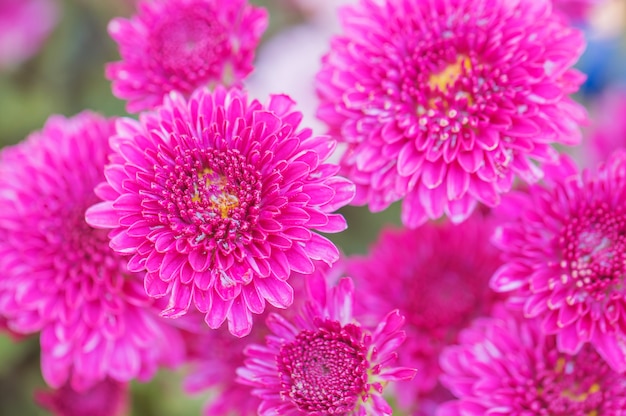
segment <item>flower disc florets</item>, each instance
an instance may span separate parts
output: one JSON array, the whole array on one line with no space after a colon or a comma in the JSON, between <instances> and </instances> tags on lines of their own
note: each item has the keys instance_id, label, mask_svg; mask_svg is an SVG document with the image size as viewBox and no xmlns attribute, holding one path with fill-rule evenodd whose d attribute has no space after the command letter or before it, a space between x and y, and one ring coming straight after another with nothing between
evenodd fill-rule
<instances>
[{"instance_id":1,"label":"flower disc florets","mask_svg":"<svg viewBox=\"0 0 626 416\"><path fill-rule=\"evenodd\" d=\"M341 161L344 172L358 185L354 204L369 204L371 211L378 211L403 198L402 221L406 226L415 227L446 214L456 223L469 216L478 201L494 207L499 203L501 193L509 191L515 175L531 183L542 176L535 163L556 158L550 143L575 144L581 139L578 124L585 119L584 109L568 97L585 78L571 67L582 53L584 41L580 31L565 26L562 19L552 12L550 0L524 1L482 0L416 0L382 1L364 0L358 5L340 10L344 34L335 38L317 79L317 92L321 99L318 116L329 125L330 133L346 143L348 148Z\"/></svg>"},{"instance_id":2,"label":"flower disc florets","mask_svg":"<svg viewBox=\"0 0 626 416\"><path fill-rule=\"evenodd\" d=\"M178 94L172 94L161 108L141 115L139 122L128 119L119 122L111 144L117 151L105 172L108 182L98 190L106 201L91 208L86 217L93 226L111 229L111 245L116 251L132 255L128 267L133 270L147 270L145 285L148 295L167 298L164 316L177 317L186 313L191 304L205 314L208 325L217 329L227 318L232 333L241 336L249 333L252 323L251 312L260 313L265 309L265 300L282 309L293 302L293 290L287 281L292 271L307 274L314 271L312 260L322 260L330 264L339 258L338 250L329 240L312 231L337 232L346 228L345 219L333 212L350 201L354 193L354 184L335 175L339 167L322 163L334 149L334 142L326 137L312 137L309 129L297 130L302 115L291 110L293 103L287 96L272 96L266 108L257 101L249 102L244 92L236 89L228 91L220 87L213 94L205 89L197 90L188 101Z\"/></svg>"}]
</instances>

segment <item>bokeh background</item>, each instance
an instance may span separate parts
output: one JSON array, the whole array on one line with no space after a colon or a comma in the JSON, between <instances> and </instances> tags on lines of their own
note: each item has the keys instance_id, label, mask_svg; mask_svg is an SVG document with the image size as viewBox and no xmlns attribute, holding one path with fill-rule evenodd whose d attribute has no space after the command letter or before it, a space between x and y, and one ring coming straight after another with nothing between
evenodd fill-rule
<instances>
[{"instance_id":1,"label":"bokeh background","mask_svg":"<svg viewBox=\"0 0 626 416\"><path fill-rule=\"evenodd\" d=\"M41 15L31 14L27 23L46 32L31 53L18 56L3 53L17 44L17 34L5 34L8 29L18 30L16 20L4 12L11 7L11 3L24 0L0 0L0 147L18 143L32 131L40 129L51 114L73 115L84 109L91 109L108 116L125 115L124 103L112 96L109 82L104 77L104 64L119 59L116 46L107 33L107 24L112 17L132 15L135 5L132 0L40 0L41 4L47 3ZM305 115L305 122L318 133L323 133L323 127L314 118L316 100L314 95L313 80L321 56L327 50L329 37L339 30L335 15L337 5L350 2L338 0L252 0L251 3L266 7L270 15L270 24L257 55L257 67L247 84L252 95L264 100L268 93L290 93L296 100ZM598 0L598 5L574 23L586 30L588 47L578 66L589 78L576 98L590 108L592 121L626 125L626 104L623 112L605 119L602 114L608 107L595 104L626 85L626 0ZM45 388L39 369L38 337L32 337L19 340L0 334L0 416L30 416L49 414L33 403L33 392ZM200 415L203 403L210 398L210 392L192 397L182 392L181 383L185 367L176 372L163 371L150 383L132 383L131 416ZM372 214L365 208L349 207L343 210L350 227L345 233L330 236L346 254L364 253L384 225L399 224L399 209L396 204L384 213ZM583 155L582 147L570 151L580 159ZM621 139L626 144L626 136Z\"/></svg>"}]
</instances>

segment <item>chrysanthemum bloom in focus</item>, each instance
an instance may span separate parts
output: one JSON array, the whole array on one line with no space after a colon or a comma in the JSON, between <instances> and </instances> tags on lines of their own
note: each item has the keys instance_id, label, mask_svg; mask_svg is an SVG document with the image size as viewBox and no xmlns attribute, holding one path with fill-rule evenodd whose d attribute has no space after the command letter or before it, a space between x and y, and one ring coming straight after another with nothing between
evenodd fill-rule
<instances>
[{"instance_id":1,"label":"chrysanthemum bloom in focus","mask_svg":"<svg viewBox=\"0 0 626 416\"><path fill-rule=\"evenodd\" d=\"M470 328L463 331L459 337L459 345L446 348L442 354L441 363L444 373L440 380L459 398L438 408L437 416L498 415L599 416L604 415L623 416L626 412L626 378L611 369L588 344L573 356L557 352L555 336L545 334L537 320L529 320L503 309L497 312L494 318L480 318Z\"/></svg>"},{"instance_id":2,"label":"chrysanthemum bloom in focus","mask_svg":"<svg viewBox=\"0 0 626 416\"><path fill-rule=\"evenodd\" d=\"M407 340L398 350L400 364L417 368L418 374L413 381L400 383L396 387L398 394L398 403L404 408L421 408L421 399L435 389L440 371L438 360L442 348L455 342L459 331L468 325L474 317L489 313L497 295L489 289L489 280L501 263L498 250L488 242L495 225L491 219L475 213L463 224L457 225L447 222L440 224L427 224L416 230L385 229L367 256L355 256L346 260L346 274L353 277L359 293L356 302L357 317L364 319L378 319L392 308L398 308L406 320Z\"/></svg>"},{"instance_id":3,"label":"chrysanthemum bloom in focus","mask_svg":"<svg viewBox=\"0 0 626 416\"><path fill-rule=\"evenodd\" d=\"M38 52L44 42L58 21L58 2L54 0L0 0L0 70L10 69L15 67Z\"/></svg>"},{"instance_id":4,"label":"chrysanthemum bloom in focus","mask_svg":"<svg viewBox=\"0 0 626 416\"><path fill-rule=\"evenodd\" d=\"M350 278L344 278L333 288L328 291L324 283L310 284L312 301L306 303L300 314L290 321L275 313L270 314L266 323L272 334L266 337L266 345L251 345L244 350L248 358L244 366L238 369L239 381L254 387L253 393L262 399L257 413L262 416L279 415L292 416L337 414L344 415L391 415L392 410L381 394L389 381L408 380L414 376L415 369L392 366L396 356L395 348L403 342L406 334L400 329L405 319L396 310L387 314L374 329L360 325L353 317L354 288ZM319 280L315 274L309 281Z\"/></svg>"},{"instance_id":5,"label":"chrysanthemum bloom in focus","mask_svg":"<svg viewBox=\"0 0 626 416\"><path fill-rule=\"evenodd\" d=\"M114 131L112 122L90 112L84 112L72 118L51 116L42 131L34 133L22 143L3 150L0 159L0 242L0 315L4 316L10 329L16 333L29 334L41 331L41 361L43 377L52 388L59 388L67 383L73 390L82 391L107 377L122 382L137 378L148 380L160 364L176 365L182 358L182 343L176 331L166 324L143 289L143 276L126 270L126 260L110 249L107 231L91 228L83 218L87 207L98 201L93 188L104 179L103 170L109 152L108 137Z\"/></svg>"},{"instance_id":6,"label":"chrysanthemum bloom in focus","mask_svg":"<svg viewBox=\"0 0 626 416\"><path fill-rule=\"evenodd\" d=\"M98 383L86 391L78 392L74 390L67 384L57 390L39 391L35 393L35 399L38 404L49 411L56 416L123 416L128 414L128 402L129 397L128 384L115 381L110 379L106 379Z\"/></svg>"},{"instance_id":7,"label":"chrysanthemum bloom in focus","mask_svg":"<svg viewBox=\"0 0 626 416\"><path fill-rule=\"evenodd\" d=\"M301 114L292 110L294 102L285 95L272 95L266 108L256 100L249 102L243 91L218 87L213 94L206 89L197 90L188 101L174 92L157 111L142 114L139 122L129 119L121 120L111 141L117 151L111 164L104 170L109 184L101 188L104 201L87 212L87 221L97 227L112 228L111 247L118 252L132 255L128 268L135 271L147 270L145 289L154 298L166 297L168 304L162 314L168 317L183 316L192 304L206 316L206 323L216 329L227 319L232 333L241 337L251 331L252 313L262 313L266 302L283 309L293 302L293 291L287 280L292 271L307 274L314 271L312 260L322 260L330 264L339 259L339 252L332 242L311 230L334 233L345 230L347 224L342 216L332 212L350 202L354 194L354 184L335 175L339 167L322 163L334 149L335 142L324 136L311 136L311 129L299 129Z\"/></svg>"},{"instance_id":8,"label":"chrysanthemum bloom in focus","mask_svg":"<svg viewBox=\"0 0 626 416\"><path fill-rule=\"evenodd\" d=\"M354 204L369 204L370 211L380 211L403 197L402 222L411 229L445 214L458 223L468 217L479 201L493 207L500 203L500 194L509 191L515 175L531 183L539 179L542 173L536 164L557 157L551 143L576 144L581 139L577 124L586 119L584 108L568 97L582 82L585 76L571 68L585 47L581 31L564 26L563 19L552 13L550 0L522 1L488 0L409 0L385 1L362 0L359 5L340 10L344 34L335 38L317 79L317 90L322 102L317 115L328 124L330 133L349 145L342 159L343 170L358 186Z\"/></svg>"},{"instance_id":9,"label":"chrysanthemum bloom in focus","mask_svg":"<svg viewBox=\"0 0 626 416\"><path fill-rule=\"evenodd\" d=\"M106 71L107 78L113 81L113 95L127 101L127 111L134 112L153 108L161 103L165 94L174 90L187 94L201 86L217 84L228 85L237 84L252 71L255 50L268 23L267 13L264 9L249 5L247 0L144 0L138 5L139 13L131 19L117 18L111 21L108 28L110 36L119 44L121 61L108 64Z\"/></svg>"},{"instance_id":10,"label":"chrysanthemum bloom in focus","mask_svg":"<svg viewBox=\"0 0 626 416\"><path fill-rule=\"evenodd\" d=\"M490 286L497 291L510 294L510 305L524 310L525 317L541 319L543 330L550 334L555 334L559 351L572 354L577 354L588 341L616 372L626 371L626 288L624 284L626 267L626 152L618 152L595 171L586 170L580 173L569 159L562 157L560 164L549 168L544 186L534 185L525 193L513 193L501 207L501 213L511 220L499 227L494 236L494 242L502 251L503 264L492 278Z\"/></svg>"}]
</instances>

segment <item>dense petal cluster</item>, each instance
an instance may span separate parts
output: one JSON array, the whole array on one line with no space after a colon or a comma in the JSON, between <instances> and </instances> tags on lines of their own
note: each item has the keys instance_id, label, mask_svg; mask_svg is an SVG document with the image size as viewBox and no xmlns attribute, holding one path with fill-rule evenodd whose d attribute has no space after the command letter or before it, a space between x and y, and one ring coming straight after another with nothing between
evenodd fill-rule
<instances>
[{"instance_id":1,"label":"dense petal cluster","mask_svg":"<svg viewBox=\"0 0 626 416\"><path fill-rule=\"evenodd\" d=\"M626 412L626 379L611 369L588 344L574 355L568 355L557 351L555 337L544 333L538 320L526 320L520 315L500 309L494 318L480 318L468 329L461 332L458 346L448 347L442 354L441 363L444 373L440 379L459 399L438 408L437 416L488 415L512 415L573 416L608 415L623 416Z\"/></svg>"},{"instance_id":2,"label":"dense petal cluster","mask_svg":"<svg viewBox=\"0 0 626 416\"><path fill-rule=\"evenodd\" d=\"M152 376L159 364L176 364L182 357L182 343L176 331L159 318L153 301L144 292L141 275L128 272L125 259L109 249L107 231L92 228L85 222L84 214L87 207L98 201L93 188L104 179L103 170L109 152L108 137L113 131L112 122L90 112L84 112L70 119L59 116L50 117L42 131L34 133L18 145L4 149L0 158L0 238L0 315L4 316L10 329L17 333L28 334L41 331L42 372L47 383L56 389L68 383L73 390L83 390L108 377L123 382L139 377L144 380Z\"/></svg>"},{"instance_id":3,"label":"dense petal cluster","mask_svg":"<svg viewBox=\"0 0 626 416\"><path fill-rule=\"evenodd\" d=\"M497 291L511 294L510 304L523 310L526 317L541 319L543 331L556 335L559 351L572 354L578 353L588 341L615 371L626 372L626 204L626 152L617 152L595 171L587 170L580 173L569 159L563 157L560 164L549 168L545 185L534 185L524 193L514 193L501 208L503 214L511 220L498 228L493 240L501 250L504 263L492 277L491 286Z\"/></svg>"},{"instance_id":4,"label":"dense petal cluster","mask_svg":"<svg viewBox=\"0 0 626 416\"><path fill-rule=\"evenodd\" d=\"M272 334L266 337L265 345L252 344L244 350L248 357L244 367L238 368L239 382L255 387L252 393L263 400L257 411L260 416L280 415L293 416L338 414L339 415L391 415L392 410L382 396L383 387L390 381L407 380L414 376L415 370L409 368L391 367L396 357L395 349L404 341L405 333L400 330L404 320L397 310L387 314L373 330L358 323L353 317L354 287L349 277L340 280L337 286L329 290L322 280L310 285L311 301L307 303L300 314L290 321L275 313L270 314L265 322ZM309 279L316 282L318 276Z\"/></svg>"},{"instance_id":5,"label":"dense petal cluster","mask_svg":"<svg viewBox=\"0 0 626 416\"><path fill-rule=\"evenodd\" d=\"M542 173L536 164L557 157L551 143L576 144L581 137L577 125L586 118L584 108L569 98L585 78L572 67L585 47L582 32L566 26L547 0L522 1L494 0L407 0L389 1L364 0L358 5L340 10L344 34L334 38L317 79L317 92L321 99L318 116L329 125L330 133L349 145L341 163L346 174L358 186L354 204L368 204L371 211L380 211L402 198L402 221L406 226L415 227L445 214L457 223L469 216L478 201L494 207L500 202L500 194L509 191L515 175L529 182L536 181Z\"/></svg>"},{"instance_id":6,"label":"dense petal cluster","mask_svg":"<svg viewBox=\"0 0 626 416\"><path fill-rule=\"evenodd\" d=\"M55 416L123 416L128 414L128 402L129 397L128 384L118 382L110 379L106 379L89 388L89 390L78 392L74 390L67 384L57 390L39 391L35 393L35 400L42 407L48 410Z\"/></svg>"},{"instance_id":7,"label":"dense petal cluster","mask_svg":"<svg viewBox=\"0 0 626 416\"><path fill-rule=\"evenodd\" d=\"M421 407L421 397L426 395L435 388L441 371L438 362L440 352L445 346L455 342L458 332L469 324L474 317L489 313L496 296L489 288L489 280L501 263L498 250L488 242L494 226L492 219L476 214L458 226L449 222L441 224L427 224L416 230L385 229L367 256L355 256L346 260L346 274L352 276L359 291L356 303L357 317L378 319L392 308L397 308L406 319L405 329L408 339L398 350L400 364L417 368L418 374L412 382L399 383L397 387L399 403L403 407Z\"/></svg>"},{"instance_id":8,"label":"dense petal cluster","mask_svg":"<svg viewBox=\"0 0 626 416\"><path fill-rule=\"evenodd\" d=\"M152 108L162 103L163 95L174 90L188 95L196 88L210 84L237 84L252 71L255 50L268 23L268 17L264 9L249 5L247 0L144 0L138 5L139 13L131 19L117 18L111 21L108 28L111 36L119 45L121 61L108 64L106 71L107 78L113 81L113 92L118 98L128 100L127 110L133 112Z\"/></svg>"},{"instance_id":9,"label":"dense petal cluster","mask_svg":"<svg viewBox=\"0 0 626 416\"><path fill-rule=\"evenodd\" d=\"M292 271L306 274L314 271L313 260L322 260L330 264L339 259L339 252L332 242L311 230L333 233L345 230L345 218L332 212L350 202L354 194L354 184L335 175L339 167L323 163L333 150L335 143L327 137L311 136L311 129L299 129L301 114L292 110L294 102L285 95L271 96L267 107L255 100L249 102L245 93L237 89L227 90L220 87L213 93L205 89L197 90L188 101L174 92L157 111L142 114L139 121L124 119L117 123L117 134L110 139L116 151L105 171L108 182L97 190L106 201L91 208L87 213L87 221L96 227L111 228L111 247L118 252L132 255L128 268L135 271L147 270L145 288L151 297L168 299L162 315L169 317L185 315L192 304L206 316L206 323L216 329L227 319L232 333L241 337L251 331L253 313L263 313L266 301L281 309L293 303L293 288L286 282Z\"/></svg>"},{"instance_id":10,"label":"dense petal cluster","mask_svg":"<svg viewBox=\"0 0 626 416\"><path fill-rule=\"evenodd\" d=\"M13 68L36 53L57 23L58 17L58 4L56 0L0 0L0 70Z\"/></svg>"}]
</instances>

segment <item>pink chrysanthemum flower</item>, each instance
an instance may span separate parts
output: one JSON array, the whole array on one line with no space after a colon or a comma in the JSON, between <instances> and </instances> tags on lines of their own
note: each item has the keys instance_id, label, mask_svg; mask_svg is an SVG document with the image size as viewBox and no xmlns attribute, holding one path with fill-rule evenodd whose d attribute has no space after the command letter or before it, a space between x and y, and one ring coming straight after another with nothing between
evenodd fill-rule
<instances>
[{"instance_id":1,"label":"pink chrysanthemum flower","mask_svg":"<svg viewBox=\"0 0 626 416\"><path fill-rule=\"evenodd\" d=\"M17 66L37 52L52 30L56 25L58 18L58 4L56 0L0 0L0 70L9 69Z\"/></svg>"},{"instance_id":2,"label":"pink chrysanthemum flower","mask_svg":"<svg viewBox=\"0 0 626 416\"><path fill-rule=\"evenodd\" d=\"M10 330L24 334L41 331L41 362L44 379L51 387L58 388L69 382L72 389L81 391L108 377L123 382L136 378L149 379L159 364L176 364L181 360L183 351L182 341L176 331L158 317L158 310L142 288L142 276L128 271L125 260L110 249L106 230L92 229L83 218L87 207L98 201L93 188L104 179L103 170L109 152L108 137L113 131L113 123L93 113L84 112L70 119L59 116L50 117L42 131L34 133L25 141L13 147L4 149L0 158L0 249L0 315L6 317Z\"/></svg>"},{"instance_id":3,"label":"pink chrysanthemum flower","mask_svg":"<svg viewBox=\"0 0 626 416\"><path fill-rule=\"evenodd\" d=\"M72 389L70 385L65 385L58 390L42 391L35 392L35 401L42 407L48 410L55 416L123 416L128 414L128 407L129 398L128 385L109 379L105 379L92 387L86 391L78 392Z\"/></svg>"},{"instance_id":4,"label":"pink chrysanthemum flower","mask_svg":"<svg viewBox=\"0 0 626 416\"><path fill-rule=\"evenodd\" d=\"M346 228L344 217L331 213L348 203L355 193L351 182L336 176L337 166L323 163L333 150L335 143L326 136L312 137L310 129L298 130L301 114L292 110L294 102L285 95L272 95L266 108L255 100L249 102L245 93L237 89L227 90L219 86L213 94L205 89L197 90L187 102L180 94L172 94L157 111L142 114L139 122L129 119L120 120L111 142L117 152L105 172L109 184L101 188L104 202L93 207L87 213L87 221L94 226L114 229L111 234L111 247L118 252L132 255L129 264L131 271L147 270L145 288L151 297L167 297L167 306L162 314L168 317L183 316L192 304L206 316L206 323L216 329L227 319L232 333L241 337L251 331L253 313L262 313L266 302L283 309L293 302L293 291L287 280L292 270L306 274L314 271L312 260L322 260L330 264L339 258L338 249L327 239L312 231L339 232Z\"/></svg>"},{"instance_id":5,"label":"pink chrysanthemum flower","mask_svg":"<svg viewBox=\"0 0 626 416\"><path fill-rule=\"evenodd\" d=\"M113 81L113 93L118 98L128 100L127 111L134 112L153 108L162 103L163 96L173 90L188 94L199 87L211 84L224 84L229 85L238 83L252 71L255 50L268 23L267 13L264 9L249 5L247 0L144 0L138 5L139 13L130 20L122 18L113 19L109 25L109 34L119 45L122 61L111 63L106 67L106 77Z\"/></svg>"},{"instance_id":6,"label":"pink chrysanthemum flower","mask_svg":"<svg viewBox=\"0 0 626 416\"><path fill-rule=\"evenodd\" d=\"M511 219L497 229L493 240L501 250L504 263L492 277L491 286L497 291L511 294L510 305L523 309L525 317L541 319L543 330L550 334L556 334L557 346L561 352L577 354L588 341L616 372L626 372L626 288L624 284L626 273L626 153L618 152L594 172L587 170L580 174L569 159L562 157L560 165L549 168L545 186L534 185L525 193L513 193L501 207L501 213Z\"/></svg>"},{"instance_id":7,"label":"pink chrysanthemum flower","mask_svg":"<svg viewBox=\"0 0 626 416\"><path fill-rule=\"evenodd\" d=\"M295 416L311 415L318 416L331 414L346 415L391 415L391 408L381 394L387 382L411 379L415 373L414 369L391 366L397 355L395 349L404 341L405 333L400 329L405 319L396 310L387 314L373 330L358 323L353 317L354 288L350 278L341 279L336 287L329 290L317 274L308 280L318 282L309 284L311 301L306 303L301 313L290 322L278 314L271 313L265 322L272 334L266 337L266 345L251 345L244 351L248 357L244 366L237 370L240 382L254 387L253 394L261 398L262 402L257 413L262 416L276 415Z\"/></svg>"},{"instance_id":8,"label":"pink chrysanthemum flower","mask_svg":"<svg viewBox=\"0 0 626 416\"><path fill-rule=\"evenodd\" d=\"M550 143L573 144L579 143L578 123L586 119L584 108L568 97L583 82L584 76L571 68L585 47L581 31L564 26L562 19L552 13L550 0L519 1L491 0L407 0L389 1L362 0L358 6L345 8L339 11L345 34L335 38L317 79L317 90L322 102L317 115L328 124L331 134L347 143L348 149L342 159L342 168L358 188L353 204L368 204L371 211L380 211L403 197L402 222L412 228L445 214L458 223L469 216L478 201L493 207L500 203L500 194L509 191L515 175L529 182L536 181L542 173L535 163L553 159L557 156Z\"/></svg>"},{"instance_id":9,"label":"pink chrysanthemum flower","mask_svg":"<svg viewBox=\"0 0 626 416\"><path fill-rule=\"evenodd\" d=\"M489 288L489 279L501 263L498 250L488 242L494 226L493 221L476 213L461 225L455 225L448 222L441 224L427 224L415 230L385 229L367 256L355 256L346 260L346 274L353 277L359 292L356 305L357 317L378 319L391 308L397 308L406 319L405 329L408 339L398 350L400 364L417 368L418 374L412 382L398 383L397 388L399 404L405 408L421 407L420 399L434 389L441 371L438 364L439 354L445 346L455 342L458 332L469 324L473 317L489 313L496 296Z\"/></svg>"},{"instance_id":10,"label":"pink chrysanthemum flower","mask_svg":"<svg viewBox=\"0 0 626 416\"><path fill-rule=\"evenodd\" d=\"M557 352L555 336L545 334L537 320L529 320L501 308L493 318L480 318L469 328L460 333L459 345L449 347L442 353L441 362L444 373L441 378L443 382L459 399L438 408L437 416L502 415L598 416L602 415L621 416L626 415L626 378L612 370L590 346L585 346L574 356Z\"/></svg>"}]
</instances>

